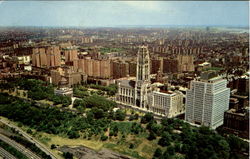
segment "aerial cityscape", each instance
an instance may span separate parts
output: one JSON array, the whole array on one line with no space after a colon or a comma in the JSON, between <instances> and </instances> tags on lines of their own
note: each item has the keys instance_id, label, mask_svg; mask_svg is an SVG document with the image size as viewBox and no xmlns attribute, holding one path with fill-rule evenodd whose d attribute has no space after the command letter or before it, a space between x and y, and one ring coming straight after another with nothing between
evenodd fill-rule
<instances>
[{"instance_id":1,"label":"aerial cityscape","mask_svg":"<svg viewBox=\"0 0 250 159\"><path fill-rule=\"evenodd\" d=\"M244 1L62 1L0 1L0 158L7 159L249 159L249 154L249 45L249 2Z\"/></svg>"}]
</instances>

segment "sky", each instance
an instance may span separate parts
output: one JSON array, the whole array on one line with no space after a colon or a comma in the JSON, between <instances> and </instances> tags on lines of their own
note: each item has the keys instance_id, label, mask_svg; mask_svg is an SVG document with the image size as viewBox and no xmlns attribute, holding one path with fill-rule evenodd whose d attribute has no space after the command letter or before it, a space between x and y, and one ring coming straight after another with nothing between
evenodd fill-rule
<instances>
[{"instance_id":1,"label":"sky","mask_svg":"<svg viewBox=\"0 0 250 159\"><path fill-rule=\"evenodd\" d=\"M64 27L68 26L83 27L121 26L150 25L193 25L191 26L199 25L216 25L239 26L249 26L249 2L245 1L200 1L196 2L192 1L0 1L0 26L59 26Z\"/></svg>"}]
</instances>

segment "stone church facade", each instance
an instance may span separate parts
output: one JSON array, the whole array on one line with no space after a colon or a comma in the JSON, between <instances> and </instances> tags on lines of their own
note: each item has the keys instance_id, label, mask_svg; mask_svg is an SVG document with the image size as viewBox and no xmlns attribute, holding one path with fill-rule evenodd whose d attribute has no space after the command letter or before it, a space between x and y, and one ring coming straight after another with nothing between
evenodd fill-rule
<instances>
[{"instance_id":1,"label":"stone church facade","mask_svg":"<svg viewBox=\"0 0 250 159\"><path fill-rule=\"evenodd\" d=\"M118 80L118 92L116 95L116 100L118 103L130 106L133 108L143 109L163 116L169 117L173 117L180 114L184 111L183 98L183 94L178 91L171 92L173 91L164 91L157 88L153 88L151 83L150 76L150 60L148 48L147 46L140 46L138 52L137 56L137 60L136 79L132 80L126 79Z\"/></svg>"}]
</instances>

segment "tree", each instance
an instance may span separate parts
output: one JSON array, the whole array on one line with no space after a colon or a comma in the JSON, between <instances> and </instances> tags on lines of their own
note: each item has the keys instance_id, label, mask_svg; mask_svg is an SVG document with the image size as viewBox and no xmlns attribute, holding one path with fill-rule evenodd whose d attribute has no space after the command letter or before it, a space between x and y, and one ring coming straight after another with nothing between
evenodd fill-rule
<instances>
[{"instance_id":1,"label":"tree","mask_svg":"<svg viewBox=\"0 0 250 159\"><path fill-rule=\"evenodd\" d=\"M108 138L108 136L104 135L102 135L101 138L102 141L106 141Z\"/></svg>"},{"instance_id":2,"label":"tree","mask_svg":"<svg viewBox=\"0 0 250 159\"><path fill-rule=\"evenodd\" d=\"M86 114L88 120L91 121L94 119L94 113L92 111L88 111Z\"/></svg>"},{"instance_id":3,"label":"tree","mask_svg":"<svg viewBox=\"0 0 250 159\"><path fill-rule=\"evenodd\" d=\"M105 115L103 110L101 109L99 109L95 107L94 108L93 107L91 111L93 112L95 120L96 119L100 119L104 117Z\"/></svg>"},{"instance_id":4,"label":"tree","mask_svg":"<svg viewBox=\"0 0 250 159\"><path fill-rule=\"evenodd\" d=\"M162 159L171 159L171 156L168 154L167 149L163 154L161 158Z\"/></svg>"},{"instance_id":5,"label":"tree","mask_svg":"<svg viewBox=\"0 0 250 159\"><path fill-rule=\"evenodd\" d=\"M135 145L132 143L130 143L129 148L131 149L135 148Z\"/></svg>"},{"instance_id":6,"label":"tree","mask_svg":"<svg viewBox=\"0 0 250 159\"><path fill-rule=\"evenodd\" d=\"M108 113L107 117L108 119L112 119L115 120L115 114L113 110L110 110Z\"/></svg>"},{"instance_id":7,"label":"tree","mask_svg":"<svg viewBox=\"0 0 250 159\"><path fill-rule=\"evenodd\" d=\"M57 148L55 144L52 144L51 147L51 149L53 149Z\"/></svg>"},{"instance_id":8,"label":"tree","mask_svg":"<svg viewBox=\"0 0 250 159\"><path fill-rule=\"evenodd\" d=\"M183 145L181 150L183 150L180 152L185 154L189 152L190 146L186 144Z\"/></svg>"},{"instance_id":9,"label":"tree","mask_svg":"<svg viewBox=\"0 0 250 159\"><path fill-rule=\"evenodd\" d=\"M168 118L165 117L161 119L161 124L164 126L168 126Z\"/></svg>"},{"instance_id":10,"label":"tree","mask_svg":"<svg viewBox=\"0 0 250 159\"><path fill-rule=\"evenodd\" d=\"M158 125L155 120L153 120L149 122L147 126L147 129L154 132L156 135L160 135L162 131L162 127L159 123Z\"/></svg>"},{"instance_id":11,"label":"tree","mask_svg":"<svg viewBox=\"0 0 250 159\"><path fill-rule=\"evenodd\" d=\"M66 159L73 159L73 154L69 152L65 152L67 153L63 152L63 157Z\"/></svg>"},{"instance_id":12,"label":"tree","mask_svg":"<svg viewBox=\"0 0 250 159\"><path fill-rule=\"evenodd\" d=\"M165 132L164 132L158 143L158 144L162 146L166 146L170 145L171 137L169 133Z\"/></svg>"},{"instance_id":13,"label":"tree","mask_svg":"<svg viewBox=\"0 0 250 159\"><path fill-rule=\"evenodd\" d=\"M170 145L167 149L168 154L172 155L171 156L175 154L175 150L173 146Z\"/></svg>"},{"instance_id":14,"label":"tree","mask_svg":"<svg viewBox=\"0 0 250 159\"><path fill-rule=\"evenodd\" d=\"M134 120L138 120L139 116L136 112L134 115Z\"/></svg>"},{"instance_id":15,"label":"tree","mask_svg":"<svg viewBox=\"0 0 250 159\"><path fill-rule=\"evenodd\" d=\"M77 108L77 107L82 105L82 100L80 99L75 99L73 105L73 107Z\"/></svg>"},{"instance_id":16,"label":"tree","mask_svg":"<svg viewBox=\"0 0 250 159\"><path fill-rule=\"evenodd\" d=\"M114 137L115 136L119 135L118 134L118 130L119 130L117 125L116 124L113 128Z\"/></svg>"},{"instance_id":17,"label":"tree","mask_svg":"<svg viewBox=\"0 0 250 159\"><path fill-rule=\"evenodd\" d=\"M68 133L68 135L70 139L79 138L80 136L78 132L73 130L70 130Z\"/></svg>"},{"instance_id":18,"label":"tree","mask_svg":"<svg viewBox=\"0 0 250 159\"><path fill-rule=\"evenodd\" d=\"M181 145L178 141L176 144L175 142L175 151L180 153L181 151Z\"/></svg>"},{"instance_id":19,"label":"tree","mask_svg":"<svg viewBox=\"0 0 250 159\"><path fill-rule=\"evenodd\" d=\"M131 133L138 134L143 131L143 129L140 124L139 124L135 122L132 124L131 131Z\"/></svg>"},{"instance_id":20,"label":"tree","mask_svg":"<svg viewBox=\"0 0 250 159\"><path fill-rule=\"evenodd\" d=\"M129 120L130 121L134 120L134 115L130 115Z\"/></svg>"},{"instance_id":21,"label":"tree","mask_svg":"<svg viewBox=\"0 0 250 159\"><path fill-rule=\"evenodd\" d=\"M20 93L17 89L16 95L19 96L20 96Z\"/></svg>"},{"instance_id":22,"label":"tree","mask_svg":"<svg viewBox=\"0 0 250 159\"><path fill-rule=\"evenodd\" d=\"M120 110L118 110L115 112L115 116L116 120L123 121L124 120L126 116L125 112L119 109Z\"/></svg>"},{"instance_id":23,"label":"tree","mask_svg":"<svg viewBox=\"0 0 250 159\"><path fill-rule=\"evenodd\" d=\"M31 129L29 129L28 128L27 133L32 134L33 133Z\"/></svg>"},{"instance_id":24,"label":"tree","mask_svg":"<svg viewBox=\"0 0 250 159\"><path fill-rule=\"evenodd\" d=\"M153 120L154 120L153 114L151 113L146 113L141 119L141 123L145 124Z\"/></svg>"},{"instance_id":25,"label":"tree","mask_svg":"<svg viewBox=\"0 0 250 159\"><path fill-rule=\"evenodd\" d=\"M150 131L148 138L148 140L152 140L156 139L156 134L152 131Z\"/></svg>"},{"instance_id":26,"label":"tree","mask_svg":"<svg viewBox=\"0 0 250 159\"><path fill-rule=\"evenodd\" d=\"M62 106L66 107L70 105L72 102L71 97L67 96L61 96L62 104Z\"/></svg>"},{"instance_id":27,"label":"tree","mask_svg":"<svg viewBox=\"0 0 250 159\"><path fill-rule=\"evenodd\" d=\"M226 140L222 139L218 141L218 146L216 146L216 150L218 153L218 157L221 158L223 157L224 159L228 159L230 155L230 147Z\"/></svg>"},{"instance_id":28,"label":"tree","mask_svg":"<svg viewBox=\"0 0 250 159\"><path fill-rule=\"evenodd\" d=\"M210 128L205 126L201 126L199 129L199 131L201 134L208 135L213 133L211 129Z\"/></svg>"},{"instance_id":29,"label":"tree","mask_svg":"<svg viewBox=\"0 0 250 159\"><path fill-rule=\"evenodd\" d=\"M158 147L155 151L153 156L157 158L161 157L162 155L162 150L159 148Z\"/></svg>"},{"instance_id":30,"label":"tree","mask_svg":"<svg viewBox=\"0 0 250 159\"><path fill-rule=\"evenodd\" d=\"M249 149L249 144L246 142L241 140L241 139L234 135L229 135L227 139L227 141L230 147L230 159L232 158L233 159L239 158L239 152L243 150L245 150L247 153ZM220 144L222 144L221 142Z\"/></svg>"}]
</instances>

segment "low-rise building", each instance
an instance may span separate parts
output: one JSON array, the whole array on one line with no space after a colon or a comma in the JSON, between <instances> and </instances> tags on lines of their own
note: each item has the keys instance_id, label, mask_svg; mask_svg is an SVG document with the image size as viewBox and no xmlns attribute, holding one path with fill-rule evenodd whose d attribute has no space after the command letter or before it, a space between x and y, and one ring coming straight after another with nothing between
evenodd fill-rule
<instances>
[{"instance_id":1,"label":"low-rise building","mask_svg":"<svg viewBox=\"0 0 250 159\"><path fill-rule=\"evenodd\" d=\"M164 116L169 117L169 118L174 117L182 113L183 113L184 109L183 99L183 95L181 92L177 91L173 92L169 91L163 91L157 92L159 91L153 91L151 95L149 97L149 108L151 111Z\"/></svg>"},{"instance_id":2,"label":"low-rise building","mask_svg":"<svg viewBox=\"0 0 250 159\"><path fill-rule=\"evenodd\" d=\"M224 117L224 121L223 128L227 131L234 134L244 138L249 138L249 108L247 109L243 109L239 110L235 109L231 109L225 112Z\"/></svg>"}]
</instances>

